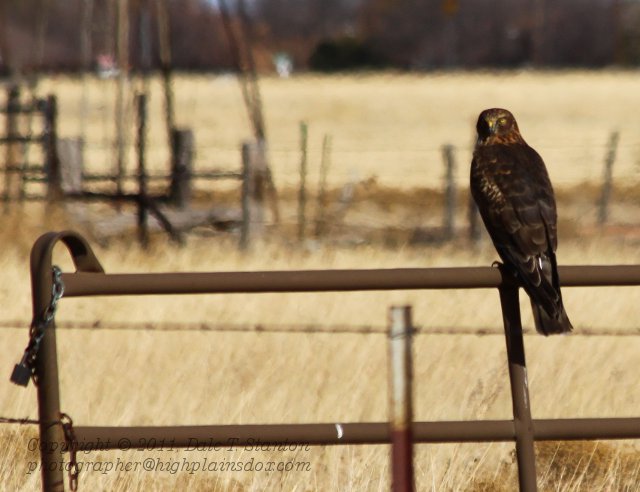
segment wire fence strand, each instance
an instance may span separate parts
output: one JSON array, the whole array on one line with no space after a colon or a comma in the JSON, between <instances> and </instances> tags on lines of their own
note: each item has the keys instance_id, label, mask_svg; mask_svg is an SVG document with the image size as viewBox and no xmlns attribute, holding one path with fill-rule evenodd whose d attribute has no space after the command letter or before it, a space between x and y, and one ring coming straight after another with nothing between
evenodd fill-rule
<instances>
[{"instance_id":1,"label":"wire fence strand","mask_svg":"<svg viewBox=\"0 0 640 492\"><path fill-rule=\"evenodd\" d=\"M97 320L93 321L62 321L56 322L56 329L89 331L93 330L114 331L147 331L170 332L188 331L205 332L271 333L312 334L348 334L367 335L378 334L385 335L389 332L387 326L377 325L347 325L333 324L329 325L313 324L279 324L249 323L169 322L113 322ZM502 327L436 327L414 326L414 335L472 335L476 336L499 335L505 335ZM617 337L640 336L640 327L630 328L614 328L594 327L592 328L578 328L571 336L602 336ZM31 321L23 320L5 320L0 322L0 329L10 330L27 329ZM525 335L537 335L533 327L527 327L522 330Z\"/></svg>"}]
</instances>

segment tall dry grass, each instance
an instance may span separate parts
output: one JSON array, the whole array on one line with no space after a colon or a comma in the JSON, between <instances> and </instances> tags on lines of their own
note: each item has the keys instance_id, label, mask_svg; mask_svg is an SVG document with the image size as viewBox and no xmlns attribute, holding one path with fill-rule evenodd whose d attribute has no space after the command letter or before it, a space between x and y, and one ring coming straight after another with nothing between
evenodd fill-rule
<instances>
[{"instance_id":1,"label":"tall dry grass","mask_svg":"<svg viewBox=\"0 0 640 492\"><path fill-rule=\"evenodd\" d=\"M314 146L323 132L334 134L333 189L358 176L364 178L378 176L380 186L374 192L389 198L354 210L355 218L377 226L436 218L440 211L432 206L410 208L397 205L430 199L419 190L437 186L440 180L439 145L447 141L463 147L470 145L472 120L482 107L501 105L513 109L528 140L542 151L561 196L570 189L561 211L563 233L558 251L560 264L640 263L637 239L583 234L585 216L592 224L593 199L573 200L588 190L567 187L597 178L608 131L624 123L618 171L628 186L635 173L634 120L629 112L636 97L634 73L578 73L560 74L531 73L368 76L360 79L299 77L289 80L266 79L263 86L276 179L285 197L296 183L298 120L310 121ZM246 333L60 329L58 338L62 407L80 425L155 425L237 423L386 421L387 393L386 336L379 334ZM481 290L470 292L455 291L176 296L136 298L62 299L58 315L59 321L118 322L260 323L264 325L331 324L384 327L389 305L412 304L415 322L426 332L415 338L415 418L422 420L510 418L511 412L503 338L493 335L442 335L429 333L430 328L500 328L501 322L497 292ZM635 332L640 311L636 288L565 288L566 307L577 331L570 336L545 338L534 335L525 337L534 418L636 416L640 401L637 362L640 340L633 336L580 336L587 328ZM176 248L158 236L146 252L126 238L112 240L108 248L91 241L107 272L212 271L280 269L425 267L491 264L497 256L488 242L473 250L462 240L443 245L413 245L403 239L338 248L319 241L299 248L285 238L266 242L243 255L237 251L235 239L188 237L186 248ZM169 464L187 460L309 462L309 471L271 472L108 472L84 469L79 482L82 490L386 490L389 486L387 446L351 446L290 451L283 453L246 450L197 451L99 452L79 456L82 462L139 462L148 456ZM0 296L3 320L17 320L17 328L0 330L3 344L0 373L8 375L25 346L30 312L28 250L35 238L44 231L80 226L69 219L79 213L35 204L17 208L2 218L0 268L3 274ZM638 490L640 459L636 443L537 444L540 488L545 491ZM216 150L199 152L198 164L236 165L238 141L249 133L236 84L230 77L203 77L176 80L180 124L195 124L198 141ZM416 476L419 490L513 490L517 482L511 444L450 444L416 446ZM5 490L37 490L40 477L28 467L39 458L26 446L36 429L4 425L0 429L5 443L0 483ZM36 417L35 390L0 384L0 416ZM49 79L42 86L56 89L61 99L63 135L77 133L77 120L66 116L77 100L77 87L68 79ZM110 116L98 108L91 111L90 139L98 144L111 126ZM632 192L613 214L633 224L636 214ZM90 85L91 99L106 107L110 102L105 83ZM154 107L151 140L161 142L160 108ZM67 271L72 267L62 247L55 252L55 262ZM105 149L95 148L89 166L106 162ZM532 327L529 304L521 298L524 327ZM153 163L163 166L162 148ZM466 157L459 155L461 176Z\"/></svg>"}]
</instances>

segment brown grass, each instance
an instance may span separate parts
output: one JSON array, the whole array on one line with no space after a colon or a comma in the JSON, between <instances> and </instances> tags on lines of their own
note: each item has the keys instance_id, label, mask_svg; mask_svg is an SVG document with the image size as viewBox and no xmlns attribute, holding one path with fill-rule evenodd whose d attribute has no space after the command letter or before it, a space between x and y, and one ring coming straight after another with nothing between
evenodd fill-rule
<instances>
[{"instance_id":1,"label":"brown grass","mask_svg":"<svg viewBox=\"0 0 640 492\"><path fill-rule=\"evenodd\" d=\"M514 108L532 142L548 142L551 158L554 144L562 141L584 146L582 166L549 167L557 179L561 221L560 264L640 263L637 237L600 234L593 229L597 183L576 187L602 162L602 144L613 123L628 122L630 135L636 122L627 116L635 91L622 95L634 79L631 73L511 74L367 77L359 80L306 77L265 81L264 92L274 149L287 147L289 154L274 152L286 221L284 237L274 236L245 255L236 251L236 238L190 236L184 249L169 245L162 235L154 236L150 251L143 251L127 237L112 239L108 248L92 242L107 272L210 271L321 268L372 268L489 265L497 256L488 241L473 250L463 239L441 245L412 243L405 230L440 224L440 166L424 169L423 155L401 165L403 179L388 170L389 162L403 161L410 153L391 154L391 149L436 148L445 141L468 145L470 120L480 107L497 104ZM153 425L239 423L383 421L387 419L387 351L385 335L199 332L60 329L58 338L62 407L80 425ZM428 334L429 328L495 329L502 326L497 295L491 291L434 291L124 298L62 299L58 316L59 321L154 322L260 323L265 325L330 324L385 327L388 305L412 304L415 322L427 332L415 339L415 419L423 420L510 418L511 410L503 340L500 336ZM640 401L637 363L640 341L637 337L581 336L588 328L635 331L640 313L636 288L586 288L565 290L567 309L577 330L572 336L545 338L533 335L525 337L534 418L636 416ZM149 456L166 462L207 460L310 462L310 471L274 472L82 472L80 490L385 490L389 487L387 446L352 446L276 453L245 450L204 451L100 452L80 456L81 461L140 461ZM297 121L308 118L315 138L325 132L333 132L336 152L331 187L336 194L356 165L362 181L341 227L367 225L378 234L336 249L333 242L309 241L301 248L293 241ZM4 319L18 320L18 329L0 330L5 349L0 360L0 374L8 375L25 346L30 313L28 249L38 235L48 230L75 227L91 236L90 227L71 221L80 211L34 204L3 215L0 296ZM538 443L539 488L546 491L638 490L639 460L637 443ZM416 446L416 476L419 490L515 490L516 479L511 444L451 444ZM235 165L237 141L248 133L234 80L200 77L177 80L181 122L198 121L198 140L233 149L215 155ZM7 490L37 490L40 476L27 468L38 457L26 447L36 429L2 425L3 462L14 464L0 469L0 485ZM0 386L0 416L36 417L35 391L6 384ZM635 182L627 178L615 192L614 222L637 223ZM44 84L59 88L62 104L71 104L75 97L69 80L50 80ZM621 175L633 177L633 149L626 148L619 160ZM384 164L366 152L372 141L384 151ZM528 302L522 298L523 323L530 329L532 322ZM69 271L71 264L60 247L54 261ZM210 95L217 94L206 104L188 103ZM66 119L62 127L73 133L74 119ZM467 166L460 155L460 175Z\"/></svg>"}]
</instances>

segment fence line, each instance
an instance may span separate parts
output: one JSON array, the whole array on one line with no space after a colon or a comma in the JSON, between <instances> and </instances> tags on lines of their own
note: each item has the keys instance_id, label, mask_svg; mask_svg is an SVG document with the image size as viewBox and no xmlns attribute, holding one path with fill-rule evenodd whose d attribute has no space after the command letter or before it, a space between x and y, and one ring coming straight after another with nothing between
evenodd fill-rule
<instances>
[{"instance_id":1,"label":"fence line","mask_svg":"<svg viewBox=\"0 0 640 492\"><path fill-rule=\"evenodd\" d=\"M92 321L83 320L77 321L56 321L56 328L64 330L97 331L148 331L169 332L184 331L254 333L263 333L320 334L338 334L379 335L388 333L388 328L383 325L298 324L229 323L191 322L125 322L96 320ZM418 325L413 325L413 332L414 336L429 335L444 335L489 336L504 335L504 329L492 327L455 327L431 326L425 327ZM571 336L633 337L640 336L640 328L582 328L573 332ZM9 330L21 330L30 325L31 320L0 320L0 329ZM539 336L533 327L523 327L523 336Z\"/></svg>"},{"instance_id":2,"label":"fence line","mask_svg":"<svg viewBox=\"0 0 640 492\"><path fill-rule=\"evenodd\" d=\"M339 423L149 427L109 427L79 426L71 428L71 418L61 413L56 346L55 307L60 296L69 297L104 295L122 295L257 292L298 292L412 289L498 288L504 324L514 420L443 422L411 422L412 442L472 442L515 441L520 490L536 491L535 455L533 447L535 440L625 439L640 438L640 418L532 419L518 297L519 288L510 275L496 268L447 268L270 272L131 274L107 275L86 241L77 232L46 233L37 240L31 252L31 269L34 321L30 330L30 342L20 363L15 368L12 381L26 386L30 376L37 382L43 490L64 490L62 468L55 465L63 460L64 447L56 444L66 442L72 462L79 445L100 442L110 443L106 449L117 449L124 438L132 442L145 438L151 448L171 440L173 447L193 446L194 441L204 445L212 439L240 446L256 439L269 443L329 445L391 443L391 423ZM640 265L563 267L559 270L563 286L640 285ZM61 273L51 264L53 248L59 240L65 244L77 269L77 273ZM397 490L412 490L413 477L403 483L394 477L392 481ZM76 483L77 476L71 474L71 484Z\"/></svg>"}]
</instances>

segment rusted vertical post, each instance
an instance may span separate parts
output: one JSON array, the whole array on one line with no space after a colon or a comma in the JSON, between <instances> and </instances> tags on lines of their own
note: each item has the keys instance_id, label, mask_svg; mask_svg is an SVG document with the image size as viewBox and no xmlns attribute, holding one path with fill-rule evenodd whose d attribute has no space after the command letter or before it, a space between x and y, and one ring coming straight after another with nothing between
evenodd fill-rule
<instances>
[{"instance_id":1,"label":"rusted vertical post","mask_svg":"<svg viewBox=\"0 0 640 492\"><path fill-rule=\"evenodd\" d=\"M603 183L599 205L598 218L598 223L601 227L607 222L608 216L608 209L612 191L612 180L613 166L615 161L617 146L619 138L619 132L613 131L610 136L603 174Z\"/></svg>"},{"instance_id":2,"label":"rusted vertical post","mask_svg":"<svg viewBox=\"0 0 640 492\"><path fill-rule=\"evenodd\" d=\"M504 325L507 351L516 440L516 452L518 468L519 488L521 492L533 492L537 490L533 426L530 404L523 338L519 305L519 292L516 284L503 286L499 288L500 299Z\"/></svg>"},{"instance_id":3,"label":"rusted vertical post","mask_svg":"<svg viewBox=\"0 0 640 492\"><path fill-rule=\"evenodd\" d=\"M49 95L46 100L45 113L45 120L44 141L46 157L46 168L48 188L47 194L50 201L55 201L60 199L63 195L61 183L61 174L58 154L57 149L57 98L53 95Z\"/></svg>"},{"instance_id":4,"label":"rusted vertical post","mask_svg":"<svg viewBox=\"0 0 640 492\"><path fill-rule=\"evenodd\" d=\"M170 201L177 207L183 209L188 207L191 199L192 189L192 164L194 144L193 132L189 129L180 129L174 128L171 133L172 157L172 166L170 190Z\"/></svg>"},{"instance_id":5,"label":"rusted vertical post","mask_svg":"<svg viewBox=\"0 0 640 492\"><path fill-rule=\"evenodd\" d=\"M136 103L138 123L137 142L138 164L138 182L139 186L138 193L138 234L141 245L146 248L149 240L148 233L147 185L147 178L145 156L147 107L145 94L138 94L136 98Z\"/></svg>"},{"instance_id":6,"label":"rusted vertical post","mask_svg":"<svg viewBox=\"0 0 640 492\"><path fill-rule=\"evenodd\" d=\"M37 392L39 417L41 470L42 486L44 491L64 491L63 459L62 446L65 441L60 423L60 405L55 324L55 319L49 324L44 330L44 335L41 341L36 359ZM48 244L44 241L37 241L31 253L31 274L33 313L34 320L42 319L51 302L53 285L51 255L51 251Z\"/></svg>"},{"instance_id":7,"label":"rusted vertical post","mask_svg":"<svg viewBox=\"0 0 640 492\"><path fill-rule=\"evenodd\" d=\"M445 163L444 209L443 226L444 232L447 239L453 238L454 232L455 209L456 203L456 191L454 175L455 170L454 151L453 145L447 144L442 147L443 159Z\"/></svg>"},{"instance_id":8,"label":"rusted vertical post","mask_svg":"<svg viewBox=\"0 0 640 492\"><path fill-rule=\"evenodd\" d=\"M390 407L392 479L392 491L397 492L412 492L414 488L413 463L412 422L412 367L411 348L412 333L411 306L394 306L389 310L390 324L389 332L390 368Z\"/></svg>"}]
</instances>

